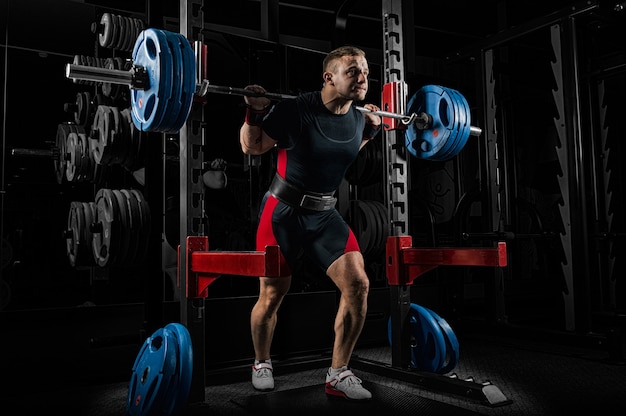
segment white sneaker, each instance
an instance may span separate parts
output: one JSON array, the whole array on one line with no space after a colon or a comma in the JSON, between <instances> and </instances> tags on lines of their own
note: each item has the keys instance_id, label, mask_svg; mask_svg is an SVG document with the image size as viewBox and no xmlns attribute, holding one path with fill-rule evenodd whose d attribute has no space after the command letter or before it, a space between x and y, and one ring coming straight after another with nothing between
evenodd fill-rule
<instances>
[{"instance_id":1,"label":"white sneaker","mask_svg":"<svg viewBox=\"0 0 626 416\"><path fill-rule=\"evenodd\" d=\"M369 400L372 396L371 392L361 386L362 381L357 377L354 374L351 370L347 368L334 376L330 376L330 369L326 377L325 390L326 394L342 397L351 400Z\"/></svg>"},{"instance_id":2,"label":"white sneaker","mask_svg":"<svg viewBox=\"0 0 626 416\"><path fill-rule=\"evenodd\" d=\"M269 391L274 389L273 368L272 364L267 362L262 362L252 366L252 384L255 389L261 391Z\"/></svg>"}]
</instances>

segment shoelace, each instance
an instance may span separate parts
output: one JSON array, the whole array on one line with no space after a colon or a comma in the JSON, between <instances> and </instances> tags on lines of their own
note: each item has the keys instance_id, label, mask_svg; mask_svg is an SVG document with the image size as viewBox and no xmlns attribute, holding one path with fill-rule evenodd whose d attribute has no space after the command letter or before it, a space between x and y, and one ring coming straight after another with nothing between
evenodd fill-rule
<instances>
[{"instance_id":1,"label":"shoelace","mask_svg":"<svg viewBox=\"0 0 626 416\"><path fill-rule=\"evenodd\" d=\"M362 382L358 377L354 376L348 376L342 381L340 381L340 383L344 382L348 385L351 386L360 385Z\"/></svg>"},{"instance_id":2,"label":"shoelace","mask_svg":"<svg viewBox=\"0 0 626 416\"><path fill-rule=\"evenodd\" d=\"M263 368L256 370L255 374L257 378L269 378L271 375L271 371L267 368Z\"/></svg>"}]
</instances>

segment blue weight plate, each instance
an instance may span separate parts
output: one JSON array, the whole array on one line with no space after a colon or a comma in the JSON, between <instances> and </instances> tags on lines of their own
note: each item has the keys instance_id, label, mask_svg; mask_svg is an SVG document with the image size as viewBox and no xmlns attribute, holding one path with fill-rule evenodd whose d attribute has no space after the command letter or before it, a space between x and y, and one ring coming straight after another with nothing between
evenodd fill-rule
<instances>
[{"instance_id":1,"label":"blue weight plate","mask_svg":"<svg viewBox=\"0 0 626 416\"><path fill-rule=\"evenodd\" d=\"M185 406L187 402L191 384L193 368L193 358L192 343L190 335L187 329L184 325L177 323L171 323L165 326L165 329L170 330L176 338L178 347L178 360L177 371L174 379L176 383L171 383L169 391L165 394L165 405L169 404L167 415L175 415L179 414Z\"/></svg>"},{"instance_id":2,"label":"blue weight plate","mask_svg":"<svg viewBox=\"0 0 626 416\"><path fill-rule=\"evenodd\" d=\"M460 111L464 117L463 120L463 127L456 144L451 157L457 155L465 146L470 135L471 125L471 113L468 102L463 95L459 92L455 90L454 92L457 96L458 101L460 105Z\"/></svg>"},{"instance_id":3,"label":"blue weight plate","mask_svg":"<svg viewBox=\"0 0 626 416\"><path fill-rule=\"evenodd\" d=\"M462 129L462 120L465 118L461 112L461 105L458 100L455 90L449 88L443 87L450 99L450 101L454 110L452 112L453 116L452 129L449 137L446 143L438 153L433 156L434 160L443 161L450 159L452 156Z\"/></svg>"},{"instance_id":4,"label":"blue weight plate","mask_svg":"<svg viewBox=\"0 0 626 416\"><path fill-rule=\"evenodd\" d=\"M430 114L433 120L431 128L424 130L420 130L413 124L408 127L406 134L407 149L415 156L424 159L430 159L439 152L446 143L452 129L453 116L452 112L453 110L450 98L442 87L434 85L428 85L421 88L411 99L409 103L409 113L419 113L424 112Z\"/></svg>"},{"instance_id":5,"label":"blue weight plate","mask_svg":"<svg viewBox=\"0 0 626 416\"><path fill-rule=\"evenodd\" d=\"M133 124L141 131L148 131L157 130L162 120L169 100L172 94L172 75L173 61L172 54L169 48L165 34L161 30L149 28L145 30L138 36L133 49L132 56L134 64L144 67L148 75L149 86L145 89L131 89L131 103Z\"/></svg>"},{"instance_id":6,"label":"blue weight plate","mask_svg":"<svg viewBox=\"0 0 626 416\"><path fill-rule=\"evenodd\" d=\"M189 41L182 34L176 33L174 35L180 38L180 43L179 44L182 50L182 63L181 73L183 81L181 99L181 107L177 118L171 127L169 132L176 133L181 129L189 116L196 90L196 68L195 53Z\"/></svg>"},{"instance_id":7,"label":"blue weight plate","mask_svg":"<svg viewBox=\"0 0 626 416\"><path fill-rule=\"evenodd\" d=\"M181 101L183 81L183 59L180 44L180 38L172 32L163 30L161 31L166 37L170 51L172 55L172 93L166 104L162 121L158 127L158 131L167 132L171 130L179 115L182 105Z\"/></svg>"},{"instance_id":8,"label":"blue weight plate","mask_svg":"<svg viewBox=\"0 0 626 416\"><path fill-rule=\"evenodd\" d=\"M426 308L439 325L445 338L446 350L446 355L444 361L444 365L439 369L438 373L443 374L450 372L455 368L459 360L459 342L453 330L446 320L430 309Z\"/></svg>"},{"instance_id":9,"label":"blue weight plate","mask_svg":"<svg viewBox=\"0 0 626 416\"><path fill-rule=\"evenodd\" d=\"M446 354L446 343L440 327L428 310L416 304L412 303L409 311L410 331L412 339L411 354L411 366L419 370L424 371L437 373L443 365ZM388 321L388 335L390 344L392 335L391 320Z\"/></svg>"},{"instance_id":10,"label":"blue weight plate","mask_svg":"<svg viewBox=\"0 0 626 416\"><path fill-rule=\"evenodd\" d=\"M423 135L420 130L414 124L410 124L407 128L405 132L405 147L410 154L415 157L418 157L416 146L419 146L420 143L415 141ZM409 114L418 113L423 112L424 90L420 89L410 98L408 102L408 106Z\"/></svg>"},{"instance_id":11,"label":"blue weight plate","mask_svg":"<svg viewBox=\"0 0 626 416\"><path fill-rule=\"evenodd\" d=\"M437 152L430 157L431 160L443 161L447 160L446 154L447 155L453 147L458 135L459 129L459 108L458 103L451 89L445 87L441 87L444 91L443 96L447 97L450 108L450 133L438 152Z\"/></svg>"},{"instance_id":12,"label":"blue weight plate","mask_svg":"<svg viewBox=\"0 0 626 416\"><path fill-rule=\"evenodd\" d=\"M178 348L174 334L169 330L162 328L154 332L144 343L135 361L129 387L126 412L127 415L139 415L143 416L161 414L164 406L164 394L169 388L177 367Z\"/></svg>"}]
</instances>

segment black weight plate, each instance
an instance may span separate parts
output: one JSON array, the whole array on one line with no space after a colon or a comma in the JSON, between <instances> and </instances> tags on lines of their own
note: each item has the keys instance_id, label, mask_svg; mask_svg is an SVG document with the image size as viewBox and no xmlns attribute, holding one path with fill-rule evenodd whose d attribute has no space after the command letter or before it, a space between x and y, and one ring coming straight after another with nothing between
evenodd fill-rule
<instances>
[{"instance_id":1,"label":"black weight plate","mask_svg":"<svg viewBox=\"0 0 626 416\"><path fill-rule=\"evenodd\" d=\"M116 202L118 209L120 225L120 231L118 240L119 248L116 258L114 260L114 264L117 265L122 266L126 264L126 260L128 256L128 250L132 235L130 228L129 210L128 208L126 199L120 190L114 189L110 192L112 192Z\"/></svg>"},{"instance_id":2,"label":"black weight plate","mask_svg":"<svg viewBox=\"0 0 626 416\"><path fill-rule=\"evenodd\" d=\"M91 228L95 220L96 213L95 211L96 207L94 202L82 202L83 209L82 210L84 218L85 227L83 229L83 234L81 238L83 245L84 257L81 257L81 266L91 267L96 264L93 256L92 245L93 236Z\"/></svg>"},{"instance_id":3,"label":"black weight plate","mask_svg":"<svg viewBox=\"0 0 626 416\"><path fill-rule=\"evenodd\" d=\"M92 233L94 237L92 241L94 258L99 266L104 267L115 259L119 250L120 227L121 227L119 212L116 199L111 189L103 188L97 191L95 198L96 208L96 222L100 225L101 231Z\"/></svg>"},{"instance_id":4,"label":"black weight plate","mask_svg":"<svg viewBox=\"0 0 626 416\"><path fill-rule=\"evenodd\" d=\"M66 149L69 159L67 160L66 169L66 178L69 182L73 182L77 177L79 173L80 169L80 165L82 157L82 151L80 146L78 142L78 135L74 132L70 132L67 138Z\"/></svg>"},{"instance_id":5,"label":"black weight plate","mask_svg":"<svg viewBox=\"0 0 626 416\"><path fill-rule=\"evenodd\" d=\"M102 27L101 31L98 36L98 40L101 47L109 48L111 44L113 36L113 32L110 13L104 13L101 17L100 23Z\"/></svg>"},{"instance_id":6,"label":"black weight plate","mask_svg":"<svg viewBox=\"0 0 626 416\"><path fill-rule=\"evenodd\" d=\"M135 197L126 189L121 189L120 191L124 198L127 211L128 224L127 231L130 237L128 247L128 254L126 260L126 265L134 265L136 260L140 242L139 237L141 229L141 215L139 203Z\"/></svg>"},{"instance_id":7,"label":"black weight plate","mask_svg":"<svg viewBox=\"0 0 626 416\"><path fill-rule=\"evenodd\" d=\"M135 189L131 189L130 193L135 196L139 204L141 216L141 231L139 234L140 238L139 247L137 255L137 261L139 262L143 261L146 255L151 229L151 215L149 206L147 202L144 198L141 192Z\"/></svg>"},{"instance_id":8,"label":"black weight plate","mask_svg":"<svg viewBox=\"0 0 626 416\"><path fill-rule=\"evenodd\" d=\"M70 204L70 208L68 214L66 240L66 252L71 266L76 267L77 258L79 258L79 245L81 238L81 230L85 225L79 217L77 210L80 203L73 200Z\"/></svg>"},{"instance_id":9,"label":"black weight plate","mask_svg":"<svg viewBox=\"0 0 626 416\"><path fill-rule=\"evenodd\" d=\"M137 159L139 151L140 140L138 132L133 123L131 114L129 108L126 108L120 112L120 120L122 127L122 131L124 139L127 143L127 153L123 163L124 168L127 170L132 171L137 162Z\"/></svg>"},{"instance_id":10,"label":"black weight plate","mask_svg":"<svg viewBox=\"0 0 626 416\"><path fill-rule=\"evenodd\" d=\"M67 151L66 147L67 137L71 131L68 123L60 123L57 127L57 131L55 141L54 164L57 183L62 184L66 182L66 169L67 163L66 159Z\"/></svg>"}]
</instances>

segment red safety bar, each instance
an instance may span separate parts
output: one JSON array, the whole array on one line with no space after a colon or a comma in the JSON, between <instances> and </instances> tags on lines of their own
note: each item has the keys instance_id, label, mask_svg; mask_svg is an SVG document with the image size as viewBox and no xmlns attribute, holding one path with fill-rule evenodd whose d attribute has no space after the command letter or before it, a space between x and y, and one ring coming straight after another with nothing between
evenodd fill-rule
<instances>
[{"instance_id":1,"label":"red safety bar","mask_svg":"<svg viewBox=\"0 0 626 416\"><path fill-rule=\"evenodd\" d=\"M187 281L185 282L187 298L208 298L208 286L223 274L243 276L255 276L280 277L280 251L278 246L267 246L265 251L242 251L238 252L218 251L208 251L208 236L189 236L186 240L187 262ZM180 260L180 246L178 246L178 255ZM180 286L180 273L178 273L178 283Z\"/></svg>"},{"instance_id":2,"label":"red safety bar","mask_svg":"<svg viewBox=\"0 0 626 416\"><path fill-rule=\"evenodd\" d=\"M506 242L498 242L497 248L412 248L412 236L391 236L387 238L386 247L387 264L386 268L389 285L411 285L414 279L439 266L447 265L458 266L482 266L505 267L507 263Z\"/></svg>"}]
</instances>

